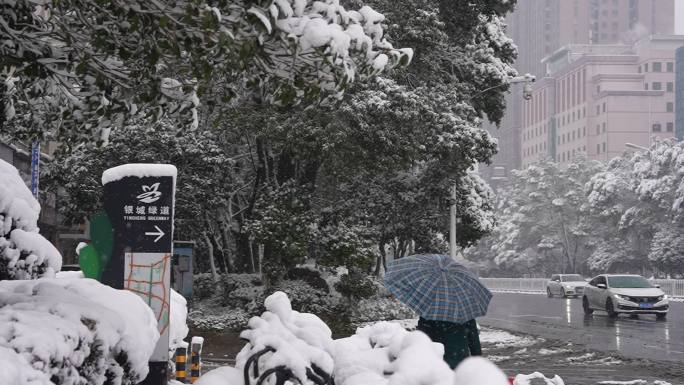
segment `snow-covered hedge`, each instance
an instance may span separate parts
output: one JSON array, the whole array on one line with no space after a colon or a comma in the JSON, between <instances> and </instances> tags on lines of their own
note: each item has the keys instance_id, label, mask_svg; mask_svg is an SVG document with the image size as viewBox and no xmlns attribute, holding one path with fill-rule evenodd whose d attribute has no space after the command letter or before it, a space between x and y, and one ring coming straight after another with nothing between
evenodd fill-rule
<instances>
[{"instance_id":1,"label":"snow-covered hedge","mask_svg":"<svg viewBox=\"0 0 684 385\"><path fill-rule=\"evenodd\" d=\"M13 279L32 279L44 276L51 277L61 268L62 260L60 253L52 244L39 234L37 224L40 212L40 206L27 187L14 166L0 159L0 280Z\"/></svg>"},{"instance_id":2,"label":"snow-covered hedge","mask_svg":"<svg viewBox=\"0 0 684 385\"><path fill-rule=\"evenodd\" d=\"M0 282L0 352L0 384L25 385L119 385L136 384L147 376L148 370L148 360L159 337L156 318L147 304L134 293L111 288L91 279L44 279Z\"/></svg>"}]
</instances>

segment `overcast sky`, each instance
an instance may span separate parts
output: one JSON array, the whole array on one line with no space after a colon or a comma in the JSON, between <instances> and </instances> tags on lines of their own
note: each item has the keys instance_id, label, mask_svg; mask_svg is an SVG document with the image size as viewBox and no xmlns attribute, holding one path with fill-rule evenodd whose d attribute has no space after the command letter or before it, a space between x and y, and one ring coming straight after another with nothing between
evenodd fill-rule
<instances>
[{"instance_id":1,"label":"overcast sky","mask_svg":"<svg viewBox=\"0 0 684 385\"><path fill-rule=\"evenodd\" d=\"M675 34L684 34L684 0L676 0L675 7Z\"/></svg>"}]
</instances>

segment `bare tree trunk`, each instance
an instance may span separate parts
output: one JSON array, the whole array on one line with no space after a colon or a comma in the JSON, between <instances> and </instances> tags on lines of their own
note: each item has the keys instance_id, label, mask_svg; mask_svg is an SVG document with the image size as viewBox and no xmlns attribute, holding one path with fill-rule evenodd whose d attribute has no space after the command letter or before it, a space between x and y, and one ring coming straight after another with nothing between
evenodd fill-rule
<instances>
[{"instance_id":1,"label":"bare tree trunk","mask_svg":"<svg viewBox=\"0 0 684 385\"><path fill-rule=\"evenodd\" d=\"M221 233L223 245L223 254L225 266L228 273L231 273L235 271L229 235L231 224L230 222L226 223L225 221L221 221Z\"/></svg>"},{"instance_id":2,"label":"bare tree trunk","mask_svg":"<svg viewBox=\"0 0 684 385\"><path fill-rule=\"evenodd\" d=\"M262 244L258 244L258 260L259 270L259 274L262 278L263 280L263 273L262 269L264 256L264 245Z\"/></svg>"},{"instance_id":3,"label":"bare tree trunk","mask_svg":"<svg viewBox=\"0 0 684 385\"><path fill-rule=\"evenodd\" d=\"M383 254L382 257L382 264L384 271L387 271L387 263L386 254Z\"/></svg>"},{"instance_id":4,"label":"bare tree trunk","mask_svg":"<svg viewBox=\"0 0 684 385\"><path fill-rule=\"evenodd\" d=\"M251 266L251 272L252 274L256 273L256 267L254 255L253 245L253 241L250 237L248 245L250 258Z\"/></svg>"},{"instance_id":5,"label":"bare tree trunk","mask_svg":"<svg viewBox=\"0 0 684 385\"><path fill-rule=\"evenodd\" d=\"M206 232L202 232L208 250L210 266L213 279L217 283L220 279L219 275L216 268L214 257L214 249L213 245L209 236Z\"/></svg>"},{"instance_id":6,"label":"bare tree trunk","mask_svg":"<svg viewBox=\"0 0 684 385\"><path fill-rule=\"evenodd\" d=\"M374 272L374 276L378 277L380 276L381 268L385 265L384 261L386 256L385 246L382 242L378 244L378 246L380 255L376 258L376 264Z\"/></svg>"}]
</instances>

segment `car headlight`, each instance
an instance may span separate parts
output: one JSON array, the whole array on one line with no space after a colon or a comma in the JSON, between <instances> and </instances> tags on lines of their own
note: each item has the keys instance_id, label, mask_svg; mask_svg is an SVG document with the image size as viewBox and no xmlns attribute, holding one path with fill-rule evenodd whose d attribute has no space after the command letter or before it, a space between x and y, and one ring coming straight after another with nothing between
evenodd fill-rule
<instances>
[{"instance_id":1,"label":"car headlight","mask_svg":"<svg viewBox=\"0 0 684 385\"><path fill-rule=\"evenodd\" d=\"M625 300L630 300L630 297L625 295L615 294L615 297Z\"/></svg>"},{"instance_id":2,"label":"car headlight","mask_svg":"<svg viewBox=\"0 0 684 385\"><path fill-rule=\"evenodd\" d=\"M668 296L666 295L662 295L658 297L657 300L660 301L661 301L668 298Z\"/></svg>"}]
</instances>

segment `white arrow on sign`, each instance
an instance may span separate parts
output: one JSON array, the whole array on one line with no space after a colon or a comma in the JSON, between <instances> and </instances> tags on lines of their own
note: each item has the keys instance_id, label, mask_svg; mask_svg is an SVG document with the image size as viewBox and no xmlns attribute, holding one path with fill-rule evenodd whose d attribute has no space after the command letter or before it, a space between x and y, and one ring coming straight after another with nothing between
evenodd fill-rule
<instances>
[{"instance_id":1,"label":"white arrow on sign","mask_svg":"<svg viewBox=\"0 0 684 385\"><path fill-rule=\"evenodd\" d=\"M145 232L145 235L149 235L156 236L158 237L154 240L155 243L161 239L165 234L159 227L155 225L154 227L156 228L157 232Z\"/></svg>"}]
</instances>

